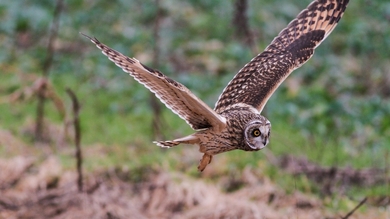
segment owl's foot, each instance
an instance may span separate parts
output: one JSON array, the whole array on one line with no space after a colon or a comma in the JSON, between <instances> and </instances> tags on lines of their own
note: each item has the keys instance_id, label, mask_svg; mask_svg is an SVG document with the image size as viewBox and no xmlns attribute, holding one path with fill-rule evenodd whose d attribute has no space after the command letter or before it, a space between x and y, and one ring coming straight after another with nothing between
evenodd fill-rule
<instances>
[{"instance_id":1,"label":"owl's foot","mask_svg":"<svg viewBox=\"0 0 390 219\"><path fill-rule=\"evenodd\" d=\"M212 158L214 156L205 153L200 161L198 168L198 170L202 172L206 167L210 162L211 164Z\"/></svg>"},{"instance_id":2,"label":"owl's foot","mask_svg":"<svg viewBox=\"0 0 390 219\"><path fill-rule=\"evenodd\" d=\"M157 144L158 146L168 148L176 146L182 143L187 144L195 144L199 143L199 138L195 135L191 135L177 139L169 141L154 141L153 143Z\"/></svg>"},{"instance_id":3,"label":"owl's foot","mask_svg":"<svg viewBox=\"0 0 390 219\"><path fill-rule=\"evenodd\" d=\"M157 146L164 147L164 148L168 148L176 146L180 144L182 142L174 141L154 141L153 143L157 144Z\"/></svg>"}]
</instances>

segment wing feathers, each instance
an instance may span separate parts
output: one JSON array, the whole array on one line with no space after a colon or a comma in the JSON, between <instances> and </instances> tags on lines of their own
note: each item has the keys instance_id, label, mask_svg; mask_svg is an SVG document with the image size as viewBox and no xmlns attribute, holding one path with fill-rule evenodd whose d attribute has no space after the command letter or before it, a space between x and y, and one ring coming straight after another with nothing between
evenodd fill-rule
<instances>
[{"instance_id":1,"label":"wing feathers","mask_svg":"<svg viewBox=\"0 0 390 219\"><path fill-rule=\"evenodd\" d=\"M261 111L269 98L277 88L291 72L309 60L314 55L314 50L331 32L335 27L342 16L348 3L348 0L315 0L305 9L279 33L265 50L265 51L254 58L240 70L225 88L215 106L215 111L220 113L227 109L230 105L238 103L245 103L253 106Z\"/></svg>"},{"instance_id":2,"label":"wing feathers","mask_svg":"<svg viewBox=\"0 0 390 219\"><path fill-rule=\"evenodd\" d=\"M144 65L134 58L130 58L118 52L99 42L96 38L92 38L83 34L82 34L93 42L102 52L106 56L119 67L132 76L140 83L142 84L157 96L166 106L183 119L195 130L207 128L214 126L218 127L222 127L226 124L224 119L193 94L183 85L165 76L164 74L157 70L152 69Z\"/></svg>"}]
</instances>

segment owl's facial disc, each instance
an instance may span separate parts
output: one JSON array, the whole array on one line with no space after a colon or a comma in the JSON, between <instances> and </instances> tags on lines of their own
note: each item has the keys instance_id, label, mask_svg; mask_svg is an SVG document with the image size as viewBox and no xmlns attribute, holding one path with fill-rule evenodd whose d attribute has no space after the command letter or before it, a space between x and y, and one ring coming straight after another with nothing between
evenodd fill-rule
<instances>
[{"instance_id":1,"label":"owl's facial disc","mask_svg":"<svg viewBox=\"0 0 390 219\"><path fill-rule=\"evenodd\" d=\"M266 147L269 142L271 126L270 122L264 118L266 120L260 121L253 121L247 125L246 129L245 130L245 139L248 146L253 150L260 150Z\"/></svg>"}]
</instances>

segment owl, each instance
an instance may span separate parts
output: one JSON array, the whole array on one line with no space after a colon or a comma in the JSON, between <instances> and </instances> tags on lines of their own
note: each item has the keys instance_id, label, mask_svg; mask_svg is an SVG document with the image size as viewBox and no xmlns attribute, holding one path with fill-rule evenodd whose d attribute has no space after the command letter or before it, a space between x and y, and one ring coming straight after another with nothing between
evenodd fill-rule
<instances>
[{"instance_id":1,"label":"owl","mask_svg":"<svg viewBox=\"0 0 390 219\"><path fill-rule=\"evenodd\" d=\"M271 124L269 120L260 114L270 97L283 81L290 75L292 71L298 68L310 59L314 55L314 50L332 31L342 17L349 0L315 0L282 30L265 49L242 68L233 78L224 89L213 110L183 85L168 77L159 71L146 66L136 59L128 57L110 48L96 39L83 34L103 52L109 59L152 92L170 109L189 124L195 133L175 140L154 142L159 146L169 148L184 144L199 145L199 150L203 155L198 167L199 171L203 171L212 160L213 156L220 153L238 149L246 151L257 151L266 147L270 140Z\"/></svg>"}]
</instances>

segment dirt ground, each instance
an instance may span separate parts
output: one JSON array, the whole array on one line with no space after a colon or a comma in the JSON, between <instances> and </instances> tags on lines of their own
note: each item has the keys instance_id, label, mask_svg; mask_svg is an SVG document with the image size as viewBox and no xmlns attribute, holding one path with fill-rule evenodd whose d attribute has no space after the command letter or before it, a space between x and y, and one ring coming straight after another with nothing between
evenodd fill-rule
<instances>
[{"instance_id":1,"label":"dirt ground","mask_svg":"<svg viewBox=\"0 0 390 219\"><path fill-rule=\"evenodd\" d=\"M56 157L49 157L43 162L37 162L31 157L19 156L8 159L0 160L0 218L141 218L264 218L272 219L295 218L342 218L347 212L334 213L327 211L321 199L298 192L288 194L264 176L259 176L250 169L245 169L239 179L243 186L232 192L224 192L222 188L223 181L217 183L190 177L182 174L149 169L138 170L136 175L127 169L117 169L98 172L84 176L83 191L79 193L77 185L77 173L72 171L65 171ZM367 207L354 213L350 218L362 219L373 218L383 219L390 218L384 207Z\"/></svg>"}]
</instances>

